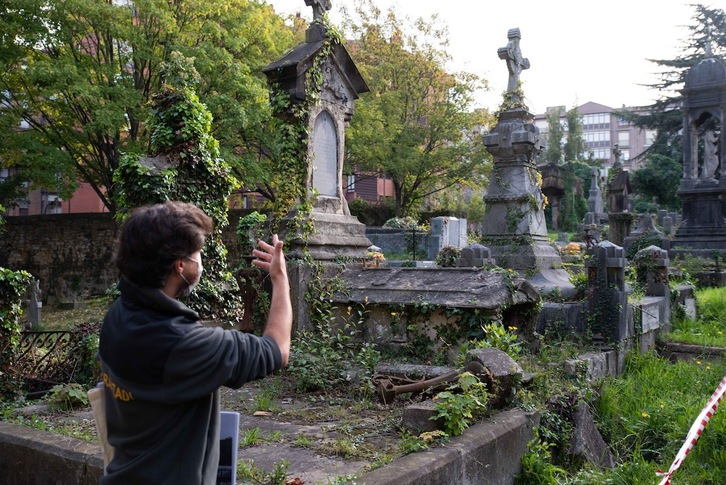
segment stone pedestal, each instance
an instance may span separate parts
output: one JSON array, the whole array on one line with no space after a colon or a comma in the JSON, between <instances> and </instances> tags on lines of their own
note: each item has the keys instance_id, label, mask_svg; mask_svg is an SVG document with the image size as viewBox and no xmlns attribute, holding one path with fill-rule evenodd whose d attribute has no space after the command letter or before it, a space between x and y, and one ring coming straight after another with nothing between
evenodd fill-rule
<instances>
[{"instance_id":1,"label":"stone pedestal","mask_svg":"<svg viewBox=\"0 0 726 485\"><path fill-rule=\"evenodd\" d=\"M695 254L700 253L710 256L714 250L720 250L726 253L726 218L723 217L721 197L725 190L719 184L715 183L697 184L693 189L682 189L677 193L681 198L683 206L683 220L678 228L672 244L673 249L686 249Z\"/></svg>"},{"instance_id":2,"label":"stone pedestal","mask_svg":"<svg viewBox=\"0 0 726 485\"><path fill-rule=\"evenodd\" d=\"M549 243L544 215L544 198L540 190L540 178L533 160L534 152L539 149L539 129L532 123L533 117L526 109L516 108L503 111L499 116L498 124L484 139L485 146L494 158L494 167L488 194L484 198L486 206L482 232L482 242L491 249L491 253L501 267L514 269L524 275L540 292L547 293L554 291L566 296L575 292L566 272L561 269L562 260L556 250Z\"/></svg>"},{"instance_id":3,"label":"stone pedestal","mask_svg":"<svg viewBox=\"0 0 726 485\"><path fill-rule=\"evenodd\" d=\"M365 225L359 222L355 216L340 214L325 213L314 211L306 217L305 223L313 232L304 237L293 216L284 219L281 234L287 245L286 252L291 257L302 257L307 254L313 259L319 261L330 261L344 259L364 259L367 255L367 248L372 245L365 234Z\"/></svg>"}]
</instances>

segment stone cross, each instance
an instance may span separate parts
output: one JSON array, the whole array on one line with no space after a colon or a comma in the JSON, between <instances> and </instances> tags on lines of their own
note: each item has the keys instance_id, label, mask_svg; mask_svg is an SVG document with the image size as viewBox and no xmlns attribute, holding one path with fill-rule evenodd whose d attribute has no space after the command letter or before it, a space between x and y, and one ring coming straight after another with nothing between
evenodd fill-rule
<instances>
[{"instance_id":1,"label":"stone cross","mask_svg":"<svg viewBox=\"0 0 726 485\"><path fill-rule=\"evenodd\" d=\"M515 28L508 31L508 37L509 41L506 47L498 48L498 58L506 60L509 73L507 92L511 93L516 92L519 86L519 77L522 70L530 68L530 64L529 59L523 57L519 46L519 42L521 38L521 34L519 28Z\"/></svg>"},{"instance_id":2,"label":"stone cross","mask_svg":"<svg viewBox=\"0 0 726 485\"><path fill-rule=\"evenodd\" d=\"M305 0L306 6L313 6L313 21L318 20L323 17L324 13L332 8L331 0Z\"/></svg>"}]
</instances>

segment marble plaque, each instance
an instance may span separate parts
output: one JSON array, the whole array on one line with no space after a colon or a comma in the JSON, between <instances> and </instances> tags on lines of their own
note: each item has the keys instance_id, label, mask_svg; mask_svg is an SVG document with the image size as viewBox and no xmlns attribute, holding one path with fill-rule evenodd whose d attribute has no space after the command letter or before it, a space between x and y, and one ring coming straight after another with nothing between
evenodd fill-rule
<instances>
[{"instance_id":1,"label":"marble plaque","mask_svg":"<svg viewBox=\"0 0 726 485\"><path fill-rule=\"evenodd\" d=\"M313 142L313 160L312 187L322 196L337 197L339 194L338 189L339 185L338 176L338 140L336 127L331 115L324 110L316 119L314 126L312 138Z\"/></svg>"}]
</instances>

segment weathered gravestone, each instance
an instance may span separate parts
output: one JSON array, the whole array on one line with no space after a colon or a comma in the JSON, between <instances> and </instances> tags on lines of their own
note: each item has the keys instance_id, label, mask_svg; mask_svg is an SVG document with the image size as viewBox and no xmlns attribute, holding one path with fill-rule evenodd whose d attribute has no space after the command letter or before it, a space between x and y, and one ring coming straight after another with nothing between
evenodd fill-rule
<instances>
[{"instance_id":1,"label":"weathered gravestone","mask_svg":"<svg viewBox=\"0 0 726 485\"><path fill-rule=\"evenodd\" d=\"M369 89L345 47L330 36L321 19L325 10L330 9L330 0L306 0L306 5L313 7L315 20L306 31L306 41L296 47L288 54L263 69L270 85L289 94L291 103L283 117L294 120L293 113L301 103L310 103L306 118L301 121L306 127L307 138L301 141L307 146L306 160L307 174L305 182L305 198L313 203L312 211L304 216L313 226L312 234L302 235L294 210L285 220L283 234L288 243L288 255L301 255L305 247L309 256L319 261L331 261L339 257L364 258L371 243L365 236L365 226L351 215L343 191L342 177L344 154L345 127L354 113L356 99ZM313 81L319 77L321 81L318 85Z\"/></svg>"},{"instance_id":2,"label":"weathered gravestone","mask_svg":"<svg viewBox=\"0 0 726 485\"><path fill-rule=\"evenodd\" d=\"M454 217L436 217L431 219L430 223L431 231L428 241L428 251L427 255L430 260L435 260L438 253L446 246L451 246L461 248L467 245L467 220Z\"/></svg>"},{"instance_id":3,"label":"weathered gravestone","mask_svg":"<svg viewBox=\"0 0 726 485\"><path fill-rule=\"evenodd\" d=\"M642 354L655 347L661 328L667 331L670 329L671 299L668 271L669 262L668 253L665 249L652 245L637 252L633 259L636 271L636 278L638 282L644 289L644 295L634 307L633 312L640 315L640 332L639 341Z\"/></svg>"},{"instance_id":4,"label":"weathered gravestone","mask_svg":"<svg viewBox=\"0 0 726 485\"><path fill-rule=\"evenodd\" d=\"M457 263L457 267L476 267L493 266L496 262L491 256L491 250L485 246L474 243L462 249L461 255Z\"/></svg>"},{"instance_id":5,"label":"weathered gravestone","mask_svg":"<svg viewBox=\"0 0 726 485\"><path fill-rule=\"evenodd\" d=\"M588 301L587 310L588 320L587 325L594 341L604 346L616 346L624 342L629 343L633 335L632 321L627 318L627 295L625 285L625 267L627 262L622 248L608 241L604 241L592 248L592 257L585 261L588 273Z\"/></svg>"},{"instance_id":6,"label":"weathered gravestone","mask_svg":"<svg viewBox=\"0 0 726 485\"><path fill-rule=\"evenodd\" d=\"M619 246L623 246L626 238L630 236L631 227L635 217L630 208L630 196L632 189L628 171L622 170L622 166L619 160L620 151L616 145L613 151L616 155L616 161L610 171L614 171L614 176L607 188L607 208L609 225L608 238L610 241Z\"/></svg>"},{"instance_id":7,"label":"weathered gravestone","mask_svg":"<svg viewBox=\"0 0 726 485\"><path fill-rule=\"evenodd\" d=\"M593 168L591 176L591 184L588 199L588 211L585 215L585 224L600 224L606 217L604 213L602 193L599 186L599 180L600 178L599 169Z\"/></svg>"},{"instance_id":8,"label":"weathered gravestone","mask_svg":"<svg viewBox=\"0 0 726 485\"><path fill-rule=\"evenodd\" d=\"M311 204L313 209L300 215L295 208L283 219L280 232L286 241L288 256L301 258L309 257L324 264L323 269L326 274L334 272L333 261L341 257L364 260L371 243L365 235L365 226L351 215L343 191L342 175L344 156L345 127L354 113L356 99L369 89L347 50L335 37L330 35L322 19L324 12L330 8L330 0L306 0L306 5L313 7L314 19L306 32L306 40L289 53L263 69L271 89L289 94L290 104L280 117L302 125L304 158L295 162L304 164L305 177L303 194L297 204ZM294 315L294 319L299 329L305 329L309 322L308 308L304 300L312 273L311 265L296 265L289 269ZM305 106L302 116L297 116L301 106Z\"/></svg>"},{"instance_id":9,"label":"weathered gravestone","mask_svg":"<svg viewBox=\"0 0 726 485\"><path fill-rule=\"evenodd\" d=\"M598 429L593 416L586 402L582 401L577 406L573 418L573 427L569 450L570 454L583 459L597 466L605 468L614 468L616 464L613 454L604 440Z\"/></svg>"},{"instance_id":10,"label":"weathered gravestone","mask_svg":"<svg viewBox=\"0 0 726 485\"><path fill-rule=\"evenodd\" d=\"M26 293L27 295L27 300L26 300L28 312L27 311L28 319L26 326L27 328L31 329L38 326L41 322L41 310L42 306L41 295L42 293L39 285L40 281L34 278L30 280Z\"/></svg>"},{"instance_id":11,"label":"weathered gravestone","mask_svg":"<svg viewBox=\"0 0 726 485\"><path fill-rule=\"evenodd\" d=\"M639 241L646 241L651 245L653 244L667 250L670 248L670 241L655 224L655 215L651 214L641 214L638 220L636 229L632 231L631 235L625 239L624 247L628 255L632 254L631 247ZM643 244L638 245L642 248Z\"/></svg>"},{"instance_id":12,"label":"weathered gravestone","mask_svg":"<svg viewBox=\"0 0 726 485\"><path fill-rule=\"evenodd\" d=\"M561 268L562 260L554 247L550 245L544 215L544 198L539 186L540 180L534 161L534 154L541 146L538 128L533 123L534 119L522 101L523 96L518 77L522 70L529 68L529 61L523 57L519 48L520 29L511 29L508 34L509 45L498 50L499 57L506 60L510 75L508 87L497 124L491 132L484 136L483 143L494 159L494 167L488 194L484 197L486 208L482 231L482 242L488 246L500 266L513 269L528 276L528 280L541 292L555 292L568 296L574 293L574 287L569 281L569 275Z\"/></svg>"}]
</instances>

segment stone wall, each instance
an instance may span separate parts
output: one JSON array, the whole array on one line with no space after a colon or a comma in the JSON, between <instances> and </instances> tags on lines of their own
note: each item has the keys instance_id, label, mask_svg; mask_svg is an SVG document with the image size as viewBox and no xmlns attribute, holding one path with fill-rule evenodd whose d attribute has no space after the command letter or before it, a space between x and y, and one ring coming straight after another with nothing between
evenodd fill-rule
<instances>
[{"instance_id":1,"label":"stone wall","mask_svg":"<svg viewBox=\"0 0 726 485\"><path fill-rule=\"evenodd\" d=\"M117 282L118 274L112 260L118 228L109 213L89 213L85 214L65 214L10 217L5 219L4 231L0 235L0 266L14 270L26 270L39 279L43 303L66 302L81 300L90 296L102 294ZM229 217L230 223L223 231L223 238L228 250L227 260L231 267L236 266L240 253L234 230L240 217L246 213L245 211L230 211Z\"/></svg>"},{"instance_id":2,"label":"stone wall","mask_svg":"<svg viewBox=\"0 0 726 485\"><path fill-rule=\"evenodd\" d=\"M4 233L0 235L0 266L16 270L26 270L39 279L44 303L56 301L70 302L92 295L101 294L116 282L117 273L111 262L116 234L116 226L110 215L102 214L68 214L15 217L7 218Z\"/></svg>"},{"instance_id":3,"label":"stone wall","mask_svg":"<svg viewBox=\"0 0 726 485\"><path fill-rule=\"evenodd\" d=\"M86 442L78 439L18 425L0 422L0 485L46 484L67 485L96 485L103 474L103 464L100 445Z\"/></svg>"}]
</instances>

